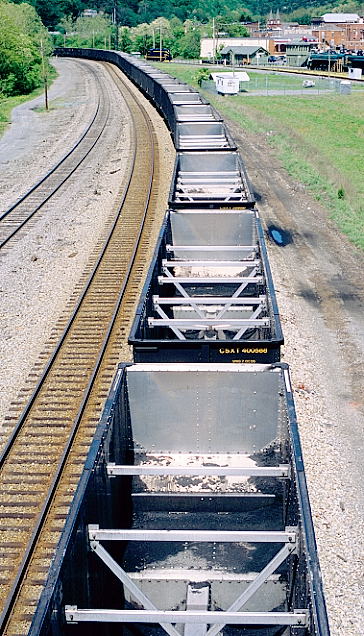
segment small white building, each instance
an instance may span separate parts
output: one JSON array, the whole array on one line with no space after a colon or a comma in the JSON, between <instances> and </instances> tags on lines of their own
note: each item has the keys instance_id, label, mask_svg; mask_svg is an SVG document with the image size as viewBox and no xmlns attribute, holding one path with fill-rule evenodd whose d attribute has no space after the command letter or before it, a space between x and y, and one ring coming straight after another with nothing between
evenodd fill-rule
<instances>
[{"instance_id":1,"label":"small white building","mask_svg":"<svg viewBox=\"0 0 364 636\"><path fill-rule=\"evenodd\" d=\"M217 92L223 95L230 94L230 95L234 94L235 95L239 93L239 82L238 78L223 76L225 75L217 75L215 79L215 83Z\"/></svg>"},{"instance_id":2,"label":"small white building","mask_svg":"<svg viewBox=\"0 0 364 636\"><path fill-rule=\"evenodd\" d=\"M211 73L210 77L215 81L216 90L220 94L238 94L240 90L241 83L250 81L249 75L245 72L223 72L219 73Z\"/></svg>"}]
</instances>

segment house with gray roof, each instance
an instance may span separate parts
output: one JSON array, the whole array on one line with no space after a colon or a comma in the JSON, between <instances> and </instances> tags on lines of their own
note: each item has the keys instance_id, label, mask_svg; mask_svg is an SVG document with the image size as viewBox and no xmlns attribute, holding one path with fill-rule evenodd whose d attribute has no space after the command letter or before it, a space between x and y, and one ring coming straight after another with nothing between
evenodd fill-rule
<instances>
[{"instance_id":1,"label":"house with gray roof","mask_svg":"<svg viewBox=\"0 0 364 636\"><path fill-rule=\"evenodd\" d=\"M258 46L226 46L220 52L222 59L226 60L226 63L239 65L248 64L253 61L254 63L258 63L261 59L269 56L268 50L262 47Z\"/></svg>"}]
</instances>

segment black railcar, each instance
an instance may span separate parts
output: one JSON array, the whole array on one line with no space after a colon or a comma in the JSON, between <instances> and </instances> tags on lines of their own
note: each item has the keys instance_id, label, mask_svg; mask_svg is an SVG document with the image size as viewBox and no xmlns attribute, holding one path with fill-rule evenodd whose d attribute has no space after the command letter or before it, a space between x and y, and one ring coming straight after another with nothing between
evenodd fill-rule
<instances>
[{"instance_id":1,"label":"black railcar","mask_svg":"<svg viewBox=\"0 0 364 636\"><path fill-rule=\"evenodd\" d=\"M180 634L176 620L185 625L183 635L266 636L329 636L328 626L291 386L286 365L142 365L120 366L95 437L57 551L53 566L28 636L114 636L121 633L146 635Z\"/></svg>"},{"instance_id":2,"label":"black railcar","mask_svg":"<svg viewBox=\"0 0 364 636\"><path fill-rule=\"evenodd\" d=\"M283 338L276 299L261 224L256 210L207 211L203 210L170 210L166 215L143 290L129 338L135 362L227 362L250 363L279 361Z\"/></svg>"}]
</instances>

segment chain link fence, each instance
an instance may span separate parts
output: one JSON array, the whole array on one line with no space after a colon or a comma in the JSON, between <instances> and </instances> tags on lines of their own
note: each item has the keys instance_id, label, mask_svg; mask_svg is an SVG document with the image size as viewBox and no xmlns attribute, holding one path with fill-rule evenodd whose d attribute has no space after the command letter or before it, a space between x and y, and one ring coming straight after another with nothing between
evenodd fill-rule
<instances>
[{"instance_id":1,"label":"chain link fence","mask_svg":"<svg viewBox=\"0 0 364 636\"><path fill-rule=\"evenodd\" d=\"M347 80L332 78L308 78L291 75L283 75L272 73L249 73L249 81L245 82L240 82L240 93L249 96L306 96L310 95L317 96L337 94L342 95L350 94L354 90L364 90L364 86L358 86ZM213 94L217 94L214 80L203 80L201 87L205 90Z\"/></svg>"}]
</instances>

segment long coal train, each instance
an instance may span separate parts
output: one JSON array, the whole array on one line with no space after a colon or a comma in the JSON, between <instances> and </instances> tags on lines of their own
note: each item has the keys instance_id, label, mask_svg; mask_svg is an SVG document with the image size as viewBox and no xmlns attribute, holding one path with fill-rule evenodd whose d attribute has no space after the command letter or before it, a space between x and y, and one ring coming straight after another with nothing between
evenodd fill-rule
<instances>
[{"instance_id":1,"label":"long coal train","mask_svg":"<svg viewBox=\"0 0 364 636\"><path fill-rule=\"evenodd\" d=\"M135 363L120 365L95 436L65 528L53 567L32 624L31 635L96 634L212 636L216 634L254 636L329 636L329 630L288 367L279 362L283 339L262 229L241 158L217 112L187 85L128 55L107 51L65 49L55 53L112 62L121 68L152 101L167 121L178 153L167 211L130 336Z\"/></svg>"}]
</instances>

